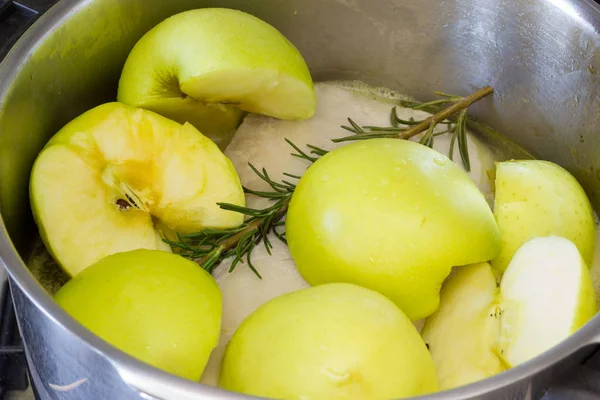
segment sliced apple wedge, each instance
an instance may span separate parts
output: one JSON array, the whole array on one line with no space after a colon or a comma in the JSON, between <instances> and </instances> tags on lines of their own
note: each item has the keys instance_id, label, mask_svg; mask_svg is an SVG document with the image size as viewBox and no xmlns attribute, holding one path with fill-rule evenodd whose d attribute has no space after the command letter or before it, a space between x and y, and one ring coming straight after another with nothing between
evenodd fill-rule
<instances>
[{"instance_id":1,"label":"sliced apple wedge","mask_svg":"<svg viewBox=\"0 0 600 400\"><path fill-rule=\"evenodd\" d=\"M499 288L496 283L495 272L488 263L459 267L442 287L440 308L426 320L422 335L429 347L435 364L441 389L450 389L486 378L534 358L571 335L596 313L596 299L590 273L576 246L567 239L555 236L533 238L521 246L515 254L503 276Z\"/></svg>"},{"instance_id":2,"label":"sliced apple wedge","mask_svg":"<svg viewBox=\"0 0 600 400\"><path fill-rule=\"evenodd\" d=\"M502 278L500 292L502 307L500 338L497 351L509 366L515 366L537 356L568 337L593 316L597 310L595 292L589 271L576 246L570 241L562 237L551 236L532 239L521 246L515 254Z\"/></svg>"},{"instance_id":3,"label":"sliced apple wedge","mask_svg":"<svg viewBox=\"0 0 600 400\"><path fill-rule=\"evenodd\" d=\"M144 35L133 48L124 66L118 87L118 100L127 104L147 108L181 122L188 121L216 142L225 145L242 117L241 110L267 115L283 119L306 119L313 115L316 103L311 75L305 62L296 47L271 25L249 14L237 10L221 8L206 8L182 12L164 20Z\"/></svg>"},{"instance_id":4,"label":"sliced apple wedge","mask_svg":"<svg viewBox=\"0 0 600 400\"><path fill-rule=\"evenodd\" d=\"M494 213L500 230L502 243L500 254L491 261L492 266L501 272L505 270L515 252L523 243L535 237L554 235L564 237L572 241L578 248L587 265L591 266L594 251L596 231L595 222L592 208L587 196L579 183L568 171L551 162L536 160L526 160L522 161L509 161L497 163L495 186L496 190L495 197Z\"/></svg>"},{"instance_id":5,"label":"sliced apple wedge","mask_svg":"<svg viewBox=\"0 0 600 400\"><path fill-rule=\"evenodd\" d=\"M439 309L426 320L422 333L423 339L428 345L437 371L440 389L444 390L454 388L480 380L501 372L505 369L501 361L494 352L495 334L498 320L494 317L498 312L499 289L492 269L488 263L478 263L457 268L443 286Z\"/></svg>"},{"instance_id":6,"label":"sliced apple wedge","mask_svg":"<svg viewBox=\"0 0 600 400\"><path fill-rule=\"evenodd\" d=\"M107 103L86 112L69 123L55 135L37 157L32 170L30 186L30 195L33 213L45 245L60 265L72 276L105 256L115 253L140 248L170 251L170 247L164 243L155 225L160 225L178 232L196 231L206 227L233 227L242 223L244 215L220 209L216 202L226 202L241 205L245 203L242 187L233 166L216 145L189 124L181 125L152 112L116 103Z\"/></svg>"}]
</instances>

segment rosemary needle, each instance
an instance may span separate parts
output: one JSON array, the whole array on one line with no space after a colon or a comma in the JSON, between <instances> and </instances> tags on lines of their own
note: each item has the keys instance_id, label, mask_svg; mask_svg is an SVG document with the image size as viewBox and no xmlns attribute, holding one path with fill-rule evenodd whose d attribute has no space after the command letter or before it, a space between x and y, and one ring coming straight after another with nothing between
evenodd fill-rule
<instances>
[{"instance_id":1,"label":"rosemary needle","mask_svg":"<svg viewBox=\"0 0 600 400\"><path fill-rule=\"evenodd\" d=\"M244 187L245 193L269 199L273 204L262 209L257 209L226 203L216 203L223 209L243 214L247 217L241 226L233 228L207 228L191 234L177 234L177 240L163 239L182 255L196 262L203 268L211 273L218 264L226 258L234 257L229 270L231 273L238 264L246 262L249 268L261 279L260 275L252 263L251 254L254 248L262 242L269 255L273 246L268 237L270 232L282 242L287 244L284 219L296 185L288 180L274 181L263 167L261 170L248 163L253 172L270 187L270 191L259 191ZM487 86L466 97L462 97L436 92L442 99L425 103L417 102L401 102L402 106L416 110L434 107L440 107L437 112L424 120L418 121L413 119L405 120L398 117L396 107L392 108L390 114L390 127L361 126L348 117L349 126L343 124L342 129L350 131L353 135L331 140L336 143L377 138L388 138L407 139L420 133L425 132L420 140L422 144L432 147L436 136L451 134L449 159L452 159L455 144L457 145L465 170L470 170L466 129L467 109L470 105L493 92L492 88ZM305 152L286 137L286 141L294 151L291 155L313 163L329 152L324 149L308 144ZM441 132L433 131L438 124L444 124L449 127ZM287 177L298 180L301 176L288 173L282 173ZM458 113L455 122L446 119Z\"/></svg>"}]
</instances>

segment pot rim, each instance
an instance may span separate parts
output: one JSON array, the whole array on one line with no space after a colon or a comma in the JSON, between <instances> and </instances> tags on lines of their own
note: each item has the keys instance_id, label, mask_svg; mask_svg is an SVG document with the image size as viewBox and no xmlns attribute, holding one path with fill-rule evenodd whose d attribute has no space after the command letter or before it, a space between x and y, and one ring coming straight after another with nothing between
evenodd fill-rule
<instances>
[{"instance_id":1,"label":"pot rim","mask_svg":"<svg viewBox=\"0 0 600 400\"><path fill-rule=\"evenodd\" d=\"M216 400L236 398L241 399L260 399L257 397L239 394L205 385L173 375L138 360L118 349L94 334L66 313L39 284L29 270L13 245L5 226L2 216L0 214L0 262L6 269L12 281L11 290L21 290L29 300L51 320L62 328L71 332L80 338L95 352L107 358L114 366L127 383L126 376L143 377L134 381L139 382L143 380L153 382L153 386L162 385L178 387L180 391L199 396L210 396ZM600 312L568 338L549 350L528 362L483 380L457 388L412 398L422 400L452 400L457 398L482 396L501 389L517 382L525 382L534 375L586 347L600 344ZM0 106L4 102L13 82L21 68L50 34L74 14L80 12L94 0L61 0L33 23L12 48L0 64ZM590 0L549 0L563 11L565 6L587 20L594 28L596 32L600 32L600 5ZM145 391L140 384L134 386L135 390Z\"/></svg>"}]
</instances>

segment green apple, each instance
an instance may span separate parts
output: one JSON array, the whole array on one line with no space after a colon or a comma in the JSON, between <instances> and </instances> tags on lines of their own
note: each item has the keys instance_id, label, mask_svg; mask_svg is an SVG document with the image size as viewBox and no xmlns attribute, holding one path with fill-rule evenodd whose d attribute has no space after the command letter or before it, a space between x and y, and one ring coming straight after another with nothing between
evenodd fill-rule
<instances>
[{"instance_id":1,"label":"green apple","mask_svg":"<svg viewBox=\"0 0 600 400\"><path fill-rule=\"evenodd\" d=\"M172 251L163 241L157 226L163 226L178 232L194 232L206 227L233 227L243 223L243 214L222 210L216 203L225 202L245 205L244 193L235 169L215 144L189 124L182 125L149 111L116 103L106 103L86 112L69 123L53 136L35 160L31 175L30 196L33 213L45 245L60 265L72 276L103 257L114 253L141 248Z\"/></svg>"},{"instance_id":2,"label":"green apple","mask_svg":"<svg viewBox=\"0 0 600 400\"><path fill-rule=\"evenodd\" d=\"M219 338L222 302L220 289L211 275L196 264L178 255L152 250L141 249L109 255L83 271L64 285L55 295L55 300L69 314L92 332L121 350L138 359L163 370L188 379L199 380L211 353Z\"/></svg>"},{"instance_id":3,"label":"green apple","mask_svg":"<svg viewBox=\"0 0 600 400\"><path fill-rule=\"evenodd\" d=\"M296 47L271 25L249 14L237 10L222 8L207 8L187 11L174 15L155 26L138 41L126 60L119 83L118 100L124 103L149 109L180 122L188 121L223 148L230 139L242 116L242 110L283 119L306 119L313 115L316 103L312 80L308 67Z\"/></svg>"},{"instance_id":4,"label":"green apple","mask_svg":"<svg viewBox=\"0 0 600 400\"><path fill-rule=\"evenodd\" d=\"M503 308L501 316L501 328L498 353L506 362L508 366L515 366L530 360L568 337L593 317L597 310L597 303L594 287L588 267L574 243L567 239L556 236L533 238L522 245L515 254L502 278L500 292Z\"/></svg>"},{"instance_id":5,"label":"green apple","mask_svg":"<svg viewBox=\"0 0 600 400\"><path fill-rule=\"evenodd\" d=\"M587 196L579 183L568 171L551 162L536 160L525 160L523 161L509 161L497 163L495 186L496 190L494 212L501 234L502 244L500 254L492 260L492 266L501 272L505 270L516 250L529 239L540 236L557 235L571 240L578 248L587 265L591 266L594 252L596 229L592 207Z\"/></svg>"},{"instance_id":6,"label":"green apple","mask_svg":"<svg viewBox=\"0 0 600 400\"><path fill-rule=\"evenodd\" d=\"M506 370L502 360L496 356L495 351L497 332L497 320L494 316L498 313L499 290L497 280L488 262L458 267L444 285L441 291L440 308L426 320L422 332L423 339L428 345L436 368L441 390L447 390L481 380Z\"/></svg>"},{"instance_id":7,"label":"green apple","mask_svg":"<svg viewBox=\"0 0 600 400\"><path fill-rule=\"evenodd\" d=\"M334 282L354 283L378 291L391 299L413 320L424 319L438 308L440 286L454 266L486 261L496 256L500 248L499 232L491 210L483 195L466 173L444 155L419 143L394 139L371 139L337 148L315 162L301 178L290 202L286 225L287 237L290 251L302 276L312 285Z\"/></svg>"},{"instance_id":8,"label":"green apple","mask_svg":"<svg viewBox=\"0 0 600 400\"><path fill-rule=\"evenodd\" d=\"M596 299L590 273L576 246L567 239L555 236L533 238L522 245L515 254L504 274L498 287L494 269L487 263L459 267L443 286L440 308L426 320L422 335L429 348L436 367L441 389L450 389L483 379L525 362L546 351L571 335L596 313Z\"/></svg>"},{"instance_id":9,"label":"green apple","mask_svg":"<svg viewBox=\"0 0 600 400\"><path fill-rule=\"evenodd\" d=\"M308 288L285 294L268 301L247 317L234 334L225 351L219 382L221 388L256 396L283 399L363 400L400 398L435 392L438 388L434 365L424 343L412 323L393 302L377 292L351 284L333 283Z\"/></svg>"}]
</instances>

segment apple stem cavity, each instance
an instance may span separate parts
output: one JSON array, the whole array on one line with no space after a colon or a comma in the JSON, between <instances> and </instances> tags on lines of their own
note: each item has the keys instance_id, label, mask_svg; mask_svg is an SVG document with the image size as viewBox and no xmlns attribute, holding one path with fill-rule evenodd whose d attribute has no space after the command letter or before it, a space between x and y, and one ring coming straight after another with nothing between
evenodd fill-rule
<instances>
[{"instance_id":1,"label":"apple stem cavity","mask_svg":"<svg viewBox=\"0 0 600 400\"><path fill-rule=\"evenodd\" d=\"M229 272L233 271L238 263L244 263L244 258L257 277L262 278L251 262L251 251L262 242L270 255L272 246L267 235L272 232L278 239L287 244L285 233L277 230L286 224L282 222L297 184L284 180L277 182L272 179L264 168L260 171L249 163L254 173L269 185L273 191L257 191L244 187L244 192L275 201L272 206L262 209L255 209L227 203L217 203L222 209L237 212L248 216L243 224L235 228L206 228L198 232L187 234L177 234L177 240L163 239L166 243L179 250L181 255L192 260L211 273L218 264L225 259L234 256ZM493 93L493 88L487 85L466 97L457 96L439 92L434 93L443 98L428 102L402 102L402 106L417 110L435 107L437 112L421 121L399 119L395 106L391 109L390 118L391 126L386 127L368 126L360 126L348 117L349 126L341 126L355 135L331 140L335 143L378 138L393 138L405 140L426 131L420 143L429 147L433 146L434 138L442 134L452 134L449 158L452 160L454 143L457 142L463 165L468 172L470 165L467 143L466 127L467 123L467 107ZM307 143L308 150L304 151L286 137L285 141L296 151L290 155L314 163L329 151ZM434 133L434 128L439 124L449 125L445 131ZM301 176L285 173L287 177L298 180ZM447 119L458 113L458 117L452 122Z\"/></svg>"}]
</instances>

